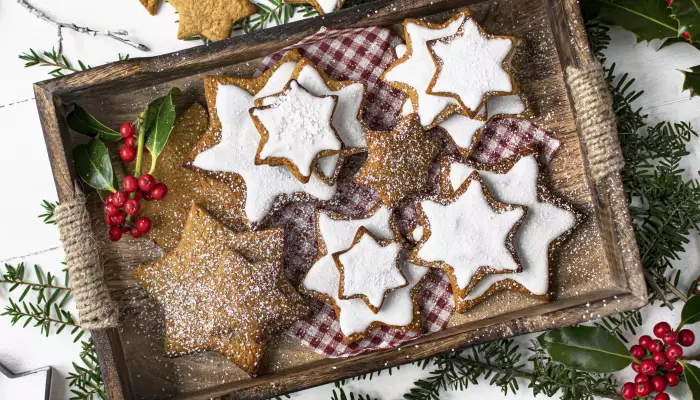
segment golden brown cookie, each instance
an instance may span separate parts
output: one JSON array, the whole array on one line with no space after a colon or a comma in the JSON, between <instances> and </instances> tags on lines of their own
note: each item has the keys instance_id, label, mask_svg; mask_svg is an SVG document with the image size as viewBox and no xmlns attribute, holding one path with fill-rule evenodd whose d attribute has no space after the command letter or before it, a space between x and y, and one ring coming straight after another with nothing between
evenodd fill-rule
<instances>
[{"instance_id":1,"label":"golden brown cookie","mask_svg":"<svg viewBox=\"0 0 700 400\"><path fill-rule=\"evenodd\" d=\"M159 6L160 2L160 0L140 0L140 2L144 7L151 15L155 15Z\"/></svg>"},{"instance_id":2,"label":"golden brown cookie","mask_svg":"<svg viewBox=\"0 0 700 400\"><path fill-rule=\"evenodd\" d=\"M407 195L417 193L429 187L428 176L431 163L438 153L439 145L425 136L417 114L412 114L401 119L393 131L367 131L368 158L358 173L355 179L359 184L373 187L378 193L383 202L390 207L396 206L400 200Z\"/></svg>"},{"instance_id":3,"label":"golden brown cookie","mask_svg":"<svg viewBox=\"0 0 700 400\"><path fill-rule=\"evenodd\" d=\"M194 352L225 348L253 349L261 346L250 335L216 334L214 330L214 308L203 305L203 298L208 298L211 303L216 297L206 295L211 288L206 278L217 272L221 267L222 258L227 251L234 251L252 262L281 259L283 255L284 229L278 228L255 232L234 233L196 204L191 207L180 243L176 249L153 263L136 267L132 273L136 281L155 297L164 309L166 323L165 338L165 352L170 356L178 356ZM229 352L234 363L252 375L257 373L260 359L251 357L261 352L252 350L246 355ZM286 293L285 301L296 311L304 305L298 303L300 296L295 296L286 288L278 293ZM272 318L278 315L262 308L256 310ZM224 337L231 343L225 346L221 343ZM250 276L240 275L235 279L248 279ZM254 302L248 305L254 308L258 304L267 304Z\"/></svg>"},{"instance_id":4,"label":"golden brown cookie","mask_svg":"<svg viewBox=\"0 0 700 400\"><path fill-rule=\"evenodd\" d=\"M309 4L313 6L320 14L327 14L339 10L343 7L344 0L283 0L287 4Z\"/></svg>"},{"instance_id":5,"label":"golden brown cookie","mask_svg":"<svg viewBox=\"0 0 700 400\"><path fill-rule=\"evenodd\" d=\"M230 37L232 31L232 27L235 22L253 14L257 12L257 7L248 0L169 0L170 4L174 6L179 14L178 39L183 39L197 35L201 35L211 40L222 40Z\"/></svg>"},{"instance_id":6,"label":"golden brown cookie","mask_svg":"<svg viewBox=\"0 0 700 400\"><path fill-rule=\"evenodd\" d=\"M409 261L427 267L442 269L450 279L455 300L465 297L478 282L488 274L511 273L520 272L521 268L516 252L513 240L527 213L527 207L498 202L492 196L477 172L472 172L459 188L449 195L419 202L416 207L420 225L424 231L421 238L409 257Z\"/></svg>"}]
</instances>

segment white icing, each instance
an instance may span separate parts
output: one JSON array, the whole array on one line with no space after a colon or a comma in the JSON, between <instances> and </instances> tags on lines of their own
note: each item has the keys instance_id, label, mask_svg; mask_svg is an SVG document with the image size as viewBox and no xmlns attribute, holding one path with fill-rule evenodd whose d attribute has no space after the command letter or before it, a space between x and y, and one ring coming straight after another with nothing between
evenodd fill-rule
<instances>
[{"instance_id":1,"label":"white icing","mask_svg":"<svg viewBox=\"0 0 700 400\"><path fill-rule=\"evenodd\" d=\"M234 85L219 84L217 95L217 111L222 127L221 140L219 144L199 154L193 163L196 167L212 171L239 173L246 183L246 202L245 209L247 217L254 222L259 222L269 211L278 195L305 192L322 200L329 200L336 192L336 187L327 185L313 175L308 183L304 185L289 172L286 167L260 166L255 165L254 160L260 138L259 134L249 114L249 109L254 107L254 100L280 92L290 79L297 62L286 62L270 78L262 90L253 97L244 89Z\"/></svg>"},{"instance_id":2,"label":"white icing","mask_svg":"<svg viewBox=\"0 0 700 400\"><path fill-rule=\"evenodd\" d=\"M252 113L268 131L268 138L260 152L260 158L278 157L287 159L297 166L302 176L309 176L314 159L321 152L328 150L340 150L342 145L331 125L331 118L338 99L331 97L318 97L310 93L295 81L291 80L288 88L269 106L253 109Z\"/></svg>"},{"instance_id":3,"label":"white icing","mask_svg":"<svg viewBox=\"0 0 700 400\"><path fill-rule=\"evenodd\" d=\"M400 44L395 47L395 52L398 58L400 58L404 56L407 51L407 47L406 44Z\"/></svg>"},{"instance_id":4,"label":"white icing","mask_svg":"<svg viewBox=\"0 0 700 400\"><path fill-rule=\"evenodd\" d=\"M330 179L333 178L337 164L339 159L339 154L329 156L320 158L317 163L320 170L325 177Z\"/></svg>"},{"instance_id":5,"label":"white icing","mask_svg":"<svg viewBox=\"0 0 700 400\"><path fill-rule=\"evenodd\" d=\"M487 171L478 171L496 199L503 202L523 205L528 207L528 212L514 239L517 254L523 268L522 273L502 275L490 275L481 280L467 296L467 300L472 300L481 296L496 282L506 279L512 279L524 286L527 290L537 295L546 295L549 289L548 253L551 242L573 227L576 218L572 212L557 207L549 203L542 203L537 200L537 178L539 171L535 156L531 155L520 159L506 175ZM453 187L458 187L473 172L472 168L460 163L453 163L450 168L450 180Z\"/></svg>"},{"instance_id":6,"label":"white icing","mask_svg":"<svg viewBox=\"0 0 700 400\"><path fill-rule=\"evenodd\" d=\"M487 101L488 116L491 117L497 115L515 115L520 114L526 111L526 107L519 95L508 95L506 96L490 96Z\"/></svg>"},{"instance_id":7,"label":"white icing","mask_svg":"<svg viewBox=\"0 0 700 400\"><path fill-rule=\"evenodd\" d=\"M347 336L365 331L371 323L376 321L395 326L405 326L412 322L414 313L411 290L430 269L407 263L402 266L402 272L408 281L408 286L394 290L387 295L381 308L377 314L373 313L361 299L342 300L338 298L340 274L331 256L335 252L348 248L351 244L359 227L363 226L376 236L383 239L390 239L395 237L390 225L391 211L386 207L381 207L374 215L366 219L354 220L334 220L322 212L319 216L319 229L327 248L327 255L316 261L304 279L303 284L305 288L333 298L340 311L339 320L341 331Z\"/></svg>"},{"instance_id":8,"label":"white icing","mask_svg":"<svg viewBox=\"0 0 700 400\"><path fill-rule=\"evenodd\" d=\"M410 39L412 47L410 56L406 61L396 65L385 74L385 79L390 82L402 83L412 87L416 90L419 104L413 106L418 109L418 114L423 126L432 125L436 117L440 115L447 106L457 103L453 98L428 94L427 89L437 69L427 48L428 41L454 35L466 17L462 16L442 29L431 29L411 22L405 24L405 30ZM402 49L396 48L397 53Z\"/></svg>"},{"instance_id":9,"label":"white icing","mask_svg":"<svg viewBox=\"0 0 700 400\"><path fill-rule=\"evenodd\" d=\"M482 121L477 119L473 119L467 116L460 114L454 114L438 125L440 127L444 129L454 141L456 145L462 148L468 148L471 146L475 136L479 130L480 130L486 125L486 121Z\"/></svg>"},{"instance_id":10,"label":"white icing","mask_svg":"<svg viewBox=\"0 0 700 400\"><path fill-rule=\"evenodd\" d=\"M379 309L383 302L385 294L408 283L397 266L397 259L402 246L394 241L383 247L368 234L364 234L356 244L346 252L339 255L338 260L343 268L343 296L348 297L358 295L365 295L370 305Z\"/></svg>"},{"instance_id":11,"label":"white icing","mask_svg":"<svg viewBox=\"0 0 700 400\"><path fill-rule=\"evenodd\" d=\"M419 225L417 225L413 230L411 233L411 237L415 242L419 242L423 236L424 230L423 226Z\"/></svg>"},{"instance_id":12,"label":"white icing","mask_svg":"<svg viewBox=\"0 0 700 400\"><path fill-rule=\"evenodd\" d=\"M485 198L480 181L473 180L469 185L466 191L453 202L445 206L432 201L422 201L421 205L430 225L431 236L418 250L418 257L428 262L443 261L453 268L459 289L465 289L481 266L499 270L515 270L519 267L506 246L508 234L525 212L519 207L509 211L495 212Z\"/></svg>"},{"instance_id":13,"label":"white icing","mask_svg":"<svg viewBox=\"0 0 700 400\"><path fill-rule=\"evenodd\" d=\"M503 62L511 50L513 44L511 40L502 38L488 38L483 35L474 20L468 19L464 24L462 33L447 42L437 41L432 44L432 48L436 57L441 64L441 70L435 81L432 92L451 93L456 94L467 108L471 110L476 110L482 102L484 95L489 92L508 92L513 91L511 77L503 67Z\"/></svg>"},{"instance_id":14,"label":"white icing","mask_svg":"<svg viewBox=\"0 0 700 400\"><path fill-rule=\"evenodd\" d=\"M323 14L327 14L332 12L338 9L338 4L339 0L316 0Z\"/></svg>"}]
</instances>

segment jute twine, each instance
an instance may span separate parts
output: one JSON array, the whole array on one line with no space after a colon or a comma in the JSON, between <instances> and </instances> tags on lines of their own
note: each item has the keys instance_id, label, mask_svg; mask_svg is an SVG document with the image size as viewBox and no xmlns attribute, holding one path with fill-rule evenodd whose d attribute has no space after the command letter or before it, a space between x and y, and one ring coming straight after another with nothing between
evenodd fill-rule
<instances>
[{"instance_id":1,"label":"jute twine","mask_svg":"<svg viewBox=\"0 0 700 400\"><path fill-rule=\"evenodd\" d=\"M595 182L599 182L604 178L612 173L620 171L624 166L624 159L621 152L616 124L616 117L613 111L613 102L602 66L596 61L589 61L578 67L569 66L566 71L566 80L571 92L576 112L576 121L585 146L589 165L589 171Z\"/></svg>"},{"instance_id":2,"label":"jute twine","mask_svg":"<svg viewBox=\"0 0 700 400\"><path fill-rule=\"evenodd\" d=\"M80 319L80 324L83 329L90 331L104 329L117 326L118 316L117 308L111 299L104 278L104 272L99 255L99 249L92 232L90 219L86 206L86 198L80 189L76 187L74 197L68 201L62 202L55 210L55 215L65 253L69 276Z\"/></svg>"}]
</instances>

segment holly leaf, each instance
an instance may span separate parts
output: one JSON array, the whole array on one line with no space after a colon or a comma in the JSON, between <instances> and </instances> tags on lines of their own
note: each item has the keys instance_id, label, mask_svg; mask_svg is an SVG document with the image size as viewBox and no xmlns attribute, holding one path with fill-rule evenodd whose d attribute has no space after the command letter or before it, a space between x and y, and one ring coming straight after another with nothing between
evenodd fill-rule
<instances>
[{"instance_id":1,"label":"holly leaf","mask_svg":"<svg viewBox=\"0 0 700 400\"><path fill-rule=\"evenodd\" d=\"M655 39L664 39L678 36L678 22L670 17L665 1L660 0L585 0L584 9L588 17L608 25L616 25L633 33L638 43Z\"/></svg>"},{"instance_id":2,"label":"holly leaf","mask_svg":"<svg viewBox=\"0 0 700 400\"><path fill-rule=\"evenodd\" d=\"M700 40L700 2L697 0L674 0L669 6L671 13L671 17L675 19L678 23L677 35L680 36L687 32L690 36L690 40Z\"/></svg>"},{"instance_id":3,"label":"holly leaf","mask_svg":"<svg viewBox=\"0 0 700 400\"><path fill-rule=\"evenodd\" d=\"M669 38L663 41L659 47L658 50L660 50L666 47L673 45L673 44L682 43L688 44L696 48L696 49L700 50L700 42L690 42L681 37L672 37L674 38Z\"/></svg>"},{"instance_id":4,"label":"holly leaf","mask_svg":"<svg viewBox=\"0 0 700 400\"><path fill-rule=\"evenodd\" d=\"M150 151L153 161L157 158L163 150L173 128L176 115L175 107L173 101L173 95L179 95L181 91L177 88L173 88L167 95L154 100L149 105L146 112L145 121L145 146Z\"/></svg>"},{"instance_id":5,"label":"holly leaf","mask_svg":"<svg viewBox=\"0 0 700 400\"><path fill-rule=\"evenodd\" d=\"M78 145L73 151L73 158L75 167L78 174L83 181L90 186L98 190L114 192L115 190L113 185L114 177L114 173L107 147L98 139L92 139L88 144Z\"/></svg>"},{"instance_id":6,"label":"holly leaf","mask_svg":"<svg viewBox=\"0 0 700 400\"><path fill-rule=\"evenodd\" d=\"M692 324L700 322L700 296L693 296L685 303L681 313L681 320L679 324L678 329L686 325Z\"/></svg>"},{"instance_id":7,"label":"holly leaf","mask_svg":"<svg viewBox=\"0 0 700 400\"><path fill-rule=\"evenodd\" d=\"M94 137L106 142L113 142L123 139L119 132L114 131L102 123L80 106L75 105L73 110L67 117L67 123L70 128L79 133Z\"/></svg>"},{"instance_id":8,"label":"holly leaf","mask_svg":"<svg viewBox=\"0 0 700 400\"><path fill-rule=\"evenodd\" d=\"M700 65L690 68L690 71L681 71L685 77L684 83L681 91L690 90L690 97L700 96Z\"/></svg>"},{"instance_id":9,"label":"holly leaf","mask_svg":"<svg viewBox=\"0 0 700 400\"><path fill-rule=\"evenodd\" d=\"M621 370L630 365L633 360L626 346L616 337L602 327L575 326L561 329L554 329L539 336L537 340L540 344L549 354L553 360L572 368L594 373L607 373Z\"/></svg>"},{"instance_id":10,"label":"holly leaf","mask_svg":"<svg viewBox=\"0 0 700 400\"><path fill-rule=\"evenodd\" d=\"M684 376L685 380L688 385L694 400L695 399L700 399L700 368L687 362L679 361L679 362L683 367Z\"/></svg>"}]
</instances>

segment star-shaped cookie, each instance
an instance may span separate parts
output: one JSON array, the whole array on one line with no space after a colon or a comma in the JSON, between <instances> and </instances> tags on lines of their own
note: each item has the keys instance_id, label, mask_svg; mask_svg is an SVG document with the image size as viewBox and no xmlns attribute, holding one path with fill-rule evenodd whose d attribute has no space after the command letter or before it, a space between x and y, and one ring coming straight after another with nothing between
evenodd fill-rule
<instances>
[{"instance_id":1,"label":"star-shaped cookie","mask_svg":"<svg viewBox=\"0 0 700 400\"><path fill-rule=\"evenodd\" d=\"M553 195L547 187L545 178L538 160L538 153L531 149L525 149L519 153L493 165L453 163L446 160L443 164L442 186L447 192L459 187L477 170L482 179L489 187L494 197L500 201L528 206L527 214L514 239L515 249L522 267L521 273L490 275L485 277L462 299L457 303L457 307L463 312L501 290L515 290L546 301L549 294L549 262L554 251L567 237L581 219L581 215L565 202Z\"/></svg>"},{"instance_id":2,"label":"star-shaped cookie","mask_svg":"<svg viewBox=\"0 0 700 400\"><path fill-rule=\"evenodd\" d=\"M169 2L177 11L179 15L178 35L178 39L183 39L197 35L201 35L206 37L211 40L222 40L230 37L232 31L232 27L235 22L253 14L257 12L257 8L248 0L170 0Z\"/></svg>"},{"instance_id":3,"label":"star-shaped cookie","mask_svg":"<svg viewBox=\"0 0 700 400\"><path fill-rule=\"evenodd\" d=\"M344 0L284 0L285 3L290 4L309 4L313 6L320 14L327 14L341 9L343 5Z\"/></svg>"},{"instance_id":4,"label":"star-shaped cookie","mask_svg":"<svg viewBox=\"0 0 700 400\"><path fill-rule=\"evenodd\" d=\"M259 358L251 358L256 354L260 353L262 346L251 337L227 334L216 334L212 307L204 306L210 286L205 278L214 274L221 268L222 258L227 251L233 250L252 262L280 259L283 255L284 230L279 228L256 232L234 233L196 204L191 207L180 243L176 249L153 263L136 267L132 273L136 281L155 297L163 308L166 322L165 335L165 353L171 356L178 356L194 352L224 348L249 349L238 353L229 353L233 362L250 374L256 374L259 367ZM280 312L298 316L300 297L291 295L289 289L279 289L286 294L281 303Z\"/></svg>"},{"instance_id":5,"label":"star-shaped cookie","mask_svg":"<svg viewBox=\"0 0 700 400\"><path fill-rule=\"evenodd\" d=\"M393 131L367 131L368 158L358 173L355 179L357 183L372 187L377 191L384 204L390 207L396 206L400 200L407 195L419 192L429 186L428 177L431 163L438 153L439 145L426 137L417 114L413 114L401 119Z\"/></svg>"},{"instance_id":6,"label":"star-shaped cookie","mask_svg":"<svg viewBox=\"0 0 700 400\"><path fill-rule=\"evenodd\" d=\"M513 238L526 214L526 207L496 202L483 185L478 173L474 173L460 188L450 195L440 199L420 201L417 205L417 210L424 232L418 244L409 257L409 261L423 266L443 269L450 279L455 299L464 298L474 285L488 273L518 272L520 268L513 244Z\"/></svg>"},{"instance_id":7,"label":"star-shaped cookie","mask_svg":"<svg viewBox=\"0 0 700 400\"><path fill-rule=\"evenodd\" d=\"M159 6L160 2L160 0L140 0L140 2L144 7L151 15L155 15Z\"/></svg>"},{"instance_id":8,"label":"star-shaped cookie","mask_svg":"<svg viewBox=\"0 0 700 400\"><path fill-rule=\"evenodd\" d=\"M340 153L343 144L332 123L332 119L338 102L338 97L334 95L317 96L310 93L296 81L291 79L280 93L273 95L274 99L267 105L258 106L248 110L261 137L254 161L259 165L286 166L293 175L303 183L307 183L319 158ZM265 99L260 99L256 104L263 104Z\"/></svg>"},{"instance_id":9,"label":"star-shaped cookie","mask_svg":"<svg viewBox=\"0 0 700 400\"><path fill-rule=\"evenodd\" d=\"M189 158L188 166L200 171L229 172L240 176L244 184L246 194L245 215L253 225L259 224L278 203L280 198L289 199L296 198L328 200L337 192L336 186L330 186L312 174L307 184L302 183L284 167L280 167L255 164L255 156L260 140L260 136L249 114L249 109L255 107L255 100L280 92L289 81L297 63L302 57L294 50L286 54L280 61L256 78L248 78L209 76L205 77L205 92L210 118L210 130L194 147Z\"/></svg>"},{"instance_id":10,"label":"star-shaped cookie","mask_svg":"<svg viewBox=\"0 0 700 400\"><path fill-rule=\"evenodd\" d=\"M458 101L462 110L472 117L476 116L478 112L484 105L489 96L498 95L512 95L518 91L509 68L509 62L515 48L517 39L512 36L499 36L487 34L472 18L464 18L458 32L451 36L433 39L427 42L428 49L434 61L436 71L426 91L434 95L450 97Z\"/></svg>"},{"instance_id":11,"label":"star-shaped cookie","mask_svg":"<svg viewBox=\"0 0 700 400\"><path fill-rule=\"evenodd\" d=\"M341 275L338 297L344 300L356 298L362 299L375 314L379 311L386 297L391 291L407 286L408 282L401 271L399 256L401 245L398 240L381 240L364 227L359 227L351 246L348 249L333 253L332 257Z\"/></svg>"}]
</instances>

